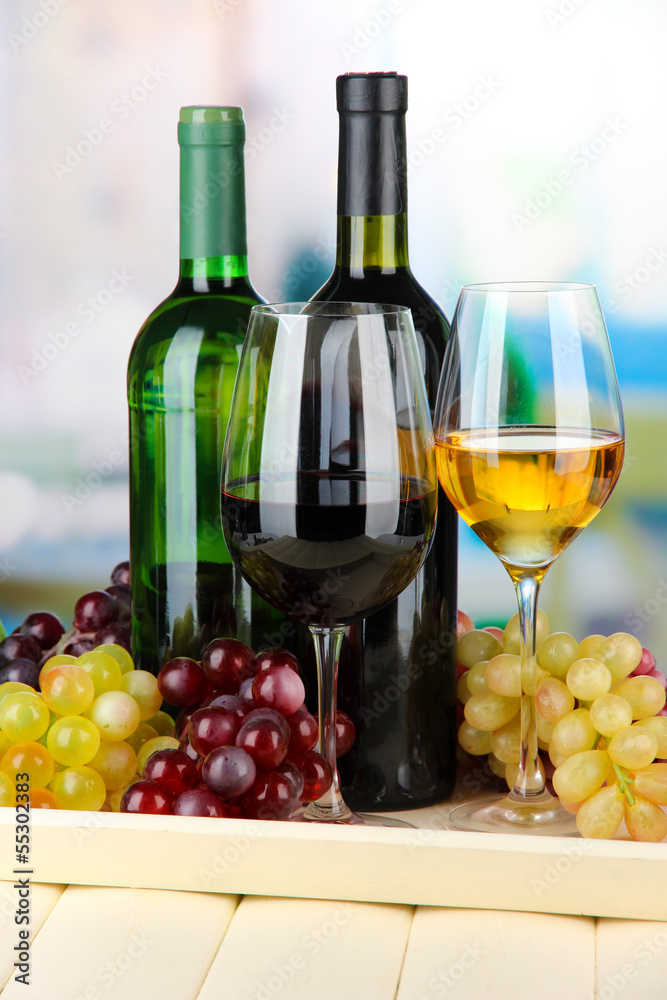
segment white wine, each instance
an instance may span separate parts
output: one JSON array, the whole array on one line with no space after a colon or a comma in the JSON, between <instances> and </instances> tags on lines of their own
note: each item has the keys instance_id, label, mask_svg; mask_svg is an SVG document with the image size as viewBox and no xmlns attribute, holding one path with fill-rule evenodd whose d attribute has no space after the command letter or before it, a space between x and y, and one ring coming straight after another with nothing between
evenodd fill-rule
<instances>
[{"instance_id":1,"label":"white wine","mask_svg":"<svg viewBox=\"0 0 667 1000\"><path fill-rule=\"evenodd\" d=\"M600 510L613 490L623 462L624 439L616 433L566 428L509 426L499 428L477 429L453 433L435 442L439 479L454 507L485 543L503 562L514 579L521 577L528 568L537 579L542 578L549 565Z\"/></svg>"}]
</instances>

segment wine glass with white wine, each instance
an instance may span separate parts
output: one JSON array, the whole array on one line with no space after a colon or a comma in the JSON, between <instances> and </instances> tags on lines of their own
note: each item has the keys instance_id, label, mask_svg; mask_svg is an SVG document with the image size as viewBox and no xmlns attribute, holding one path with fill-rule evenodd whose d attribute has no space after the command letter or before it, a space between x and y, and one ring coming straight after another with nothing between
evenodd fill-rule
<instances>
[{"instance_id":1,"label":"wine glass with white wine","mask_svg":"<svg viewBox=\"0 0 667 1000\"><path fill-rule=\"evenodd\" d=\"M624 429L622 409L610 346L597 292L594 285L550 282L516 282L464 285L459 296L434 418L439 481L457 511L505 566L517 591L521 640L521 749L518 775L510 794L468 803L451 811L452 824L468 830L565 834L575 831L574 819L547 790L539 765L535 700L537 677L535 630L539 588L550 565L607 502L620 473L624 452Z\"/></svg>"}]
</instances>

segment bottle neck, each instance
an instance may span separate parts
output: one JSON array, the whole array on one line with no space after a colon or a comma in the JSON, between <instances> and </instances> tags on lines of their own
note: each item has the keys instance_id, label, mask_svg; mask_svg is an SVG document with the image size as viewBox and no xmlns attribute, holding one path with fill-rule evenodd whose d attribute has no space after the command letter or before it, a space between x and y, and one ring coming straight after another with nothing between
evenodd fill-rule
<instances>
[{"instance_id":1,"label":"bottle neck","mask_svg":"<svg viewBox=\"0 0 667 1000\"><path fill-rule=\"evenodd\" d=\"M353 277L362 276L365 269L372 268L390 274L408 266L407 233L407 169L405 111L385 112L339 111L339 122L337 267L349 270Z\"/></svg>"},{"instance_id":2,"label":"bottle neck","mask_svg":"<svg viewBox=\"0 0 667 1000\"><path fill-rule=\"evenodd\" d=\"M407 218L405 212L391 215L339 216L337 226L336 268L350 272L351 278L363 278L366 271L373 269L375 273L392 275L400 269L408 270L409 266L407 242Z\"/></svg>"},{"instance_id":3,"label":"bottle neck","mask_svg":"<svg viewBox=\"0 0 667 1000\"><path fill-rule=\"evenodd\" d=\"M243 142L227 142L196 145L181 145L180 195L180 242L181 276L224 279L247 274L247 254Z\"/></svg>"}]
</instances>

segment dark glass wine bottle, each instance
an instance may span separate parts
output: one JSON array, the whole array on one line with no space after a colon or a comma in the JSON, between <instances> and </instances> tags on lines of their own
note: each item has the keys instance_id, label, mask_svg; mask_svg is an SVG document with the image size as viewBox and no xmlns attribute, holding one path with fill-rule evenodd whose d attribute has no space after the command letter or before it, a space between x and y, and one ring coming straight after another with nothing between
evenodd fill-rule
<instances>
[{"instance_id":1,"label":"dark glass wine bottle","mask_svg":"<svg viewBox=\"0 0 667 1000\"><path fill-rule=\"evenodd\" d=\"M353 751L338 761L344 798L354 810L397 810L435 803L447 797L454 785L456 753L456 641L457 515L440 488L438 499L438 520L431 551L418 577L393 603L350 629L341 654L338 705L352 716L358 731ZM446 317L413 276L407 256L407 174L405 118L407 107L407 78L393 73L346 74L337 78L337 102L340 119L337 252L334 272L314 299L385 302L411 307L430 403L434 410L439 378L450 328Z\"/></svg>"},{"instance_id":2,"label":"dark glass wine bottle","mask_svg":"<svg viewBox=\"0 0 667 1000\"><path fill-rule=\"evenodd\" d=\"M203 647L214 637L233 635L252 645L283 645L283 631L292 634L295 626L257 596L234 568L223 537L220 512L220 462L239 357L252 305L262 302L248 279L243 154L245 131L242 109L234 107L188 107L181 109L178 135L181 157L180 184L180 275L173 293L148 317L133 345L127 372L130 422L130 553L132 600L132 646L136 667L156 672L171 656L186 655L199 659Z\"/></svg>"}]
</instances>

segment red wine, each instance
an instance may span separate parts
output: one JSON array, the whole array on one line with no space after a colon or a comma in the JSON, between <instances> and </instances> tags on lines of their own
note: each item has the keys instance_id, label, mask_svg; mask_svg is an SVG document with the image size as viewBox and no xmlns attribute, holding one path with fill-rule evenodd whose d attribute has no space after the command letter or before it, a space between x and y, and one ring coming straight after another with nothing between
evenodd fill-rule
<instances>
[{"instance_id":1,"label":"red wine","mask_svg":"<svg viewBox=\"0 0 667 1000\"><path fill-rule=\"evenodd\" d=\"M435 512L436 491L414 480L395 477L356 478L323 472L298 474L295 481L270 484L270 496L294 497L293 501L256 499L261 486L256 478L233 484L233 493L222 493L222 512L227 543L242 572L266 601L305 624L315 626L347 625L382 608L400 593L421 565L429 540Z\"/></svg>"}]
</instances>

